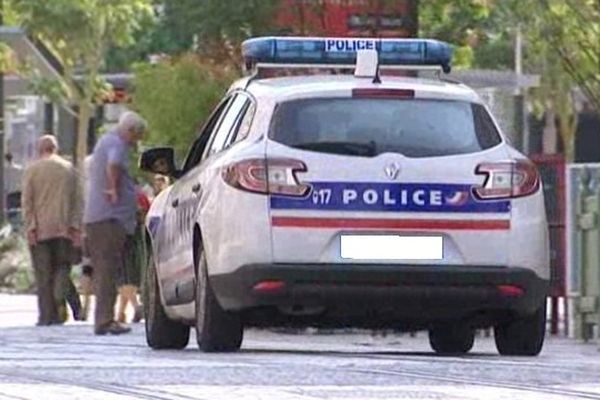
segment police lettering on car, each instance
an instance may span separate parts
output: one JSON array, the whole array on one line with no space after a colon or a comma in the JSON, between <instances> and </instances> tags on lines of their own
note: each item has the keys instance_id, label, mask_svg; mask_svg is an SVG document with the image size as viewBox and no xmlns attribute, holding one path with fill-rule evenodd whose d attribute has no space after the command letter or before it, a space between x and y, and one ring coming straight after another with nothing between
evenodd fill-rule
<instances>
[{"instance_id":1,"label":"police lettering on car","mask_svg":"<svg viewBox=\"0 0 600 400\"><path fill-rule=\"evenodd\" d=\"M510 210L510 202L506 201L484 202L477 200L473 193L473 185L409 183L402 184L354 182L315 182L310 184L311 188L311 193L305 197L297 198L278 196L271 196L271 208L276 209L295 209L377 211L402 212L440 212L505 213Z\"/></svg>"},{"instance_id":2,"label":"police lettering on car","mask_svg":"<svg viewBox=\"0 0 600 400\"><path fill-rule=\"evenodd\" d=\"M326 52L356 52L360 50L376 50L376 41L371 39L327 39L326 42Z\"/></svg>"}]
</instances>

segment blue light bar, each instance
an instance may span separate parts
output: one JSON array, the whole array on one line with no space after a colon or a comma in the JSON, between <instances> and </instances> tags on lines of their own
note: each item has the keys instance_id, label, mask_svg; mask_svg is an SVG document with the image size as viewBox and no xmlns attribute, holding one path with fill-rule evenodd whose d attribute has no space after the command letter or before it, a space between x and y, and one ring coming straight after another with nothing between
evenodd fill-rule
<instances>
[{"instance_id":1,"label":"blue light bar","mask_svg":"<svg viewBox=\"0 0 600 400\"><path fill-rule=\"evenodd\" d=\"M383 66L440 66L446 74L451 70L452 47L447 43L435 40L425 39L390 39L368 38L337 38L273 37L260 37L247 40L242 44L242 54L248 67L258 64L356 65L357 50L365 50L374 49L378 51L379 57L379 64Z\"/></svg>"}]
</instances>

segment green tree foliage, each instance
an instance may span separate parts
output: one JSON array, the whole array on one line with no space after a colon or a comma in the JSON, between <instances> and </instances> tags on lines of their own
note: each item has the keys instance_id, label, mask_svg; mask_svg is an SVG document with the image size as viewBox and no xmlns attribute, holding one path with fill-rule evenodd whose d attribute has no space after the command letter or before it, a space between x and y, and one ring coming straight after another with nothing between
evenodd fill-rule
<instances>
[{"instance_id":1,"label":"green tree foliage","mask_svg":"<svg viewBox=\"0 0 600 400\"><path fill-rule=\"evenodd\" d=\"M453 64L457 67L471 67L475 62L475 51L483 41L487 41L488 37L485 29L492 10L491 5L496 1L472 0L420 0L419 17L420 35L423 37L436 38L455 44L455 58Z\"/></svg>"},{"instance_id":2,"label":"green tree foliage","mask_svg":"<svg viewBox=\"0 0 600 400\"><path fill-rule=\"evenodd\" d=\"M154 0L154 6L157 11L158 18L150 21L143 21L142 28L135 36L135 41L129 46L109 49L106 61L106 71L113 72L129 71L133 64L147 59L148 55L159 54L180 55L190 51L207 55L214 59L219 59L225 62L240 65L239 46L244 39L259 34L271 34L280 29L275 27L275 13L281 1L275 0L247 0L243 1L221 0Z\"/></svg>"},{"instance_id":3,"label":"green tree foliage","mask_svg":"<svg viewBox=\"0 0 600 400\"><path fill-rule=\"evenodd\" d=\"M541 86L533 95L539 114L550 113L549 121L558 120L558 130L564 143L567 157L571 159L577 122L573 89L578 87L589 102L600 112L600 1L593 0L421 0L420 17L421 34L449 41L458 45L454 65L471 67L497 69L512 69L514 65L513 51L515 32L519 26L523 36L524 72L541 75Z\"/></svg>"},{"instance_id":4,"label":"green tree foliage","mask_svg":"<svg viewBox=\"0 0 600 400\"><path fill-rule=\"evenodd\" d=\"M87 153L87 133L94 102L98 101L97 94L105 88L99 74L104 62L108 49L112 46L126 46L133 41L135 32L140 28L140 22L152 16L151 0L54 0L50 1L30 0L10 0L11 9L15 11L22 26L26 28L31 35L45 43L60 61L64 69L62 87L65 100L78 106L79 114L77 149L77 159L81 166ZM76 80L76 76L81 76L81 80Z\"/></svg>"},{"instance_id":5,"label":"green tree foliage","mask_svg":"<svg viewBox=\"0 0 600 400\"><path fill-rule=\"evenodd\" d=\"M147 14L140 19L138 28L127 43L113 44L108 48L102 70L105 73L112 73L129 72L134 64L148 60L149 55L173 52L169 44L169 39L162 28L161 19L152 14Z\"/></svg>"},{"instance_id":6,"label":"green tree foliage","mask_svg":"<svg viewBox=\"0 0 600 400\"><path fill-rule=\"evenodd\" d=\"M275 0L207 0L203 1L191 0L164 0L164 23L171 28L171 39L179 46L186 48L192 48L203 53L210 53L212 57L223 58L235 58L239 43L250 36L273 33L274 17L279 1Z\"/></svg>"},{"instance_id":7,"label":"green tree foliage","mask_svg":"<svg viewBox=\"0 0 600 400\"><path fill-rule=\"evenodd\" d=\"M0 73L9 73L14 71L15 67L14 54L11 48L7 44L0 42Z\"/></svg>"},{"instance_id":8,"label":"green tree foliage","mask_svg":"<svg viewBox=\"0 0 600 400\"><path fill-rule=\"evenodd\" d=\"M593 107L600 113L600 3L596 0L538 0L528 8L520 4L515 4L515 11L522 22L528 43L527 62L529 68L540 72L542 79L542 84L536 96L538 109L556 116L558 123L558 130L563 142L567 158L572 160L577 122L577 111L575 107L573 88L577 87Z\"/></svg>"},{"instance_id":9,"label":"green tree foliage","mask_svg":"<svg viewBox=\"0 0 600 400\"><path fill-rule=\"evenodd\" d=\"M18 24L19 20L18 16L16 12L12 6L7 0L4 0L2 5L2 9L1 11L3 19L3 25L8 26L14 26Z\"/></svg>"},{"instance_id":10,"label":"green tree foliage","mask_svg":"<svg viewBox=\"0 0 600 400\"><path fill-rule=\"evenodd\" d=\"M563 69L580 88L600 113L600 0L539 0L537 7L542 18L533 18L529 12L523 11L532 38L539 42L547 43L548 52L557 57Z\"/></svg>"},{"instance_id":11,"label":"green tree foliage","mask_svg":"<svg viewBox=\"0 0 600 400\"><path fill-rule=\"evenodd\" d=\"M196 55L188 54L172 61L168 60L155 64L140 64L135 67L135 90L133 98L133 107L137 110L148 120L150 128L150 135L146 142L150 145L165 145L175 147L177 154L181 157L186 154L189 147L202 124L224 94L227 88L236 76L232 68L227 68L210 62Z\"/></svg>"},{"instance_id":12,"label":"green tree foliage","mask_svg":"<svg viewBox=\"0 0 600 400\"><path fill-rule=\"evenodd\" d=\"M10 47L5 42L0 42L0 73L14 73L17 68L17 64L15 58L14 53ZM3 20L3 25L8 26L13 26L17 25L18 21L16 14L12 8L9 4L5 2L1 11Z\"/></svg>"},{"instance_id":13,"label":"green tree foliage","mask_svg":"<svg viewBox=\"0 0 600 400\"><path fill-rule=\"evenodd\" d=\"M421 35L425 37L436 37L458 45L458 65L497 69L512 69L514 64L513 53L513 43L515 30L520 24L525 40L525 57L530 71L537 74L542 70L541 63L552 64L558 62L573 81L585 91L588 98L599 106L600 66L600 2L596 0L534 0L528 1L510 0L420 0L420 17Z\"/></svg>"}]
</instances>

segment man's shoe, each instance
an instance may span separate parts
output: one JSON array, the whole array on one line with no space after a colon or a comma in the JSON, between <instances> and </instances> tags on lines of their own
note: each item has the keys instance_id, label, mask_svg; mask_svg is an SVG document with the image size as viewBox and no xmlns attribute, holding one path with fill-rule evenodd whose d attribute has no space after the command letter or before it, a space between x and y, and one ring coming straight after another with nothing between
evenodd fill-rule
<instances>
[{"instance_id":1,"label":"man's shoe","mask_svg":"<svg viewBox=\"0 0 600 400\"><path fill-rule=\"evenodd\" d=\"M53 319L51 320L38 320L38 323L37 321L36 326L46 326L59 325L63 325L64 323L65 322L59 319Z\"/></svg>"},{"instance_id":2,"label":"man's shoe","mask_svg":"<svg viewBox=\"0 0 600 400\"><path fill-rule=\"evenodd\" d=\"M62 304L60 306L59 304L57 308L58 314L58 319L57 321L53 321L53 323L65 323L68 319L68 315L66 307L66 305Z\"/></svg>"},{"instance_id":3,"label":"man's shoe","mask_svg":"<svg viewBox=\"0 0 600 400\"><path fill-rule=\"evenodd\" d=\"M94 333L97 335L105 335L109 334L113 335L117 335L129 333L132 329L115 321L114 321L105 325L95 328Z\"/></svg>"}]
</instances>

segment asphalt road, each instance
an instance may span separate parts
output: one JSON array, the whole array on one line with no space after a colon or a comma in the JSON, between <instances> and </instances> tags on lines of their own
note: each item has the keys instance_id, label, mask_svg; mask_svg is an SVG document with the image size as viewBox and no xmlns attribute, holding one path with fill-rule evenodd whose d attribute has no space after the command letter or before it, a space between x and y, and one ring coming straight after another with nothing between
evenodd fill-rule
<instances>
[{"instance_id":1,"label":"asphalt road","mask_svg":"<svg viewBox=\"0 0 600 400\"><path fill-rule=\"evenodd\" d=\"M374 336L368 333L354 334L343 333L323 334L313 332L290 334L248 329L241 352L231 354L204 354L196 349L194 336L185 351L153 351L146 347L142 323L134 327L132 334L118 337L93 335L91 325L84 323L72 323L65 326L38 328L30 325L36 314L32 298L7 298L0 295L0 399L151 399L156 400L241 399L281 400L340 399L580 399L600 399L600 354L597 343L582 344L571 340L550 338L540 356L535 358L503 357L497 355L492 339L479 337L472 353L464 357L438 357L431 353L426 334Z\"/></svg>"}]
</instances>

